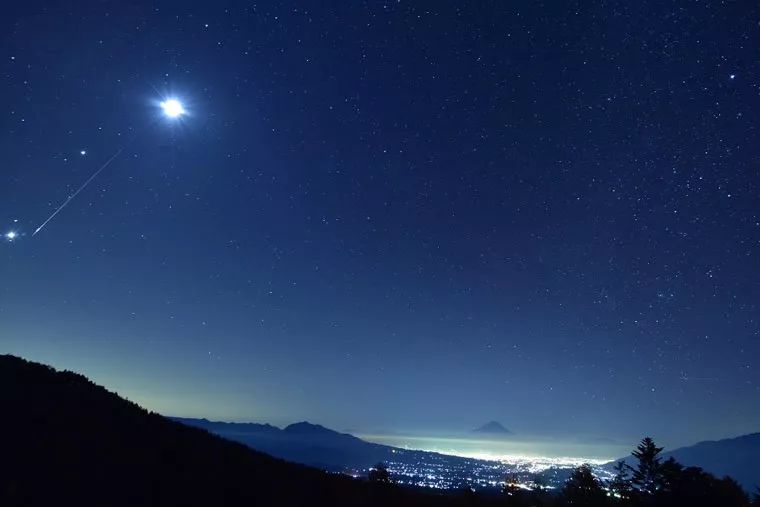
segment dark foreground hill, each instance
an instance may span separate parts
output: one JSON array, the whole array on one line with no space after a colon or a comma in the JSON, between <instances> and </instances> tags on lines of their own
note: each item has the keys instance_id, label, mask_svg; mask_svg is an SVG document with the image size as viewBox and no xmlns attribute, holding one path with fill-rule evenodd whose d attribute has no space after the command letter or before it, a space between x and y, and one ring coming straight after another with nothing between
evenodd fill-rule
<instances>
[{"instance_id":1,"label":"dark foreground hill","mask_svg":"<svg viewBox=\"0 0 760 507\"><path fill-rule=\"evenodd\" d=\"M0 357L0 436L2 440L0 466L0 506L76 505L81 506L137 506L156 505L179 506L333 505L337 506L382 505L448 506L459 504L459 497L407 490L383 484L373 484L282 461L213 435L201 429L186 426L145 410L74 373L57 371L47 366L6 355Z\"/></svg>"}]
</instances>

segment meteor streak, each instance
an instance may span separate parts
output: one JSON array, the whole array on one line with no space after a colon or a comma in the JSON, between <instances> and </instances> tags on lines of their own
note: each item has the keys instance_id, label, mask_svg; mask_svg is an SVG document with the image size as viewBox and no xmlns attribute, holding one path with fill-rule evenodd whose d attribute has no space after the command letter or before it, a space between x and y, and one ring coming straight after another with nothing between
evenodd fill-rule
<instances>
[{"instance_id":1,"label":"meteor streak","mask_svg":"<svg viewBox=\"0 0 760 507\"><path fill-rule=\"evenodd\" d=\"M102 171L127 147L125 145L118 150L99 168L72 194L40 225L31 235L34 236L44 227L70 202Z\"/></svg>"},{"instance_id":2,"label":"meteor streak","mask_svg":"<svg viewBox=\"0 0 760 507\"><path fill-rule=\"evenodd\" d=\"M134 132L131 139L120 148L101 166L93 173L77 188L75 192L68 196L62 204L38 227L35 230L30 236L34 236L38 233L82 191L86 188L89 183L94 179L107 167L138 137L138 133ZM177 120L187 113L182 103L177 98L168 98L159 104L165 116L173 120ZM87 151L83 149L80 152L81 157L87 155ZM7 240L12 240L16 237L15 232L13 237L6 235Z\"/></svg>"}]
</instances>

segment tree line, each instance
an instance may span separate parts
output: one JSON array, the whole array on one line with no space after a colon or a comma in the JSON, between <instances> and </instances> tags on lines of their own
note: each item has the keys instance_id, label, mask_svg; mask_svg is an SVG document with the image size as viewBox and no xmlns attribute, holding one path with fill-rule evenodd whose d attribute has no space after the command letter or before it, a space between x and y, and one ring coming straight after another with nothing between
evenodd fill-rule
<instances>
[{"instance_id":1,"label":"tree line","mask_svg":"<svg viewBox=\"0 0 760 507\"><path fill-rule=\"evenodd\" d=\"M615 464L613 477L605 482L597 478L589 465L584 464L574 470L558 494L551 493L539 485L529 491L520 488L510 481L506 481L503 490L507 507L709 507L760 507L760 489L751 499L738 483L729 477L718 478L698 467L684 466L671 457L663 461L660 455L663 448L656 445L652 438L646 437L639 444L632 454L635 459L631 465L623 459Z\"/></svg>"}]
</instances>

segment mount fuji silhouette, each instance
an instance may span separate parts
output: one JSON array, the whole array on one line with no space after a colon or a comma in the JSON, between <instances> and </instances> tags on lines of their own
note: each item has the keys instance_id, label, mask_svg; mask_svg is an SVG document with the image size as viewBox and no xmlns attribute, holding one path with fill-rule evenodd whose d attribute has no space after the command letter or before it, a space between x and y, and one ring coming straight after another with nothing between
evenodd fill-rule
<instances>
[{"instance_id":1,"label":"mount fuji silhouette","mask_svg":"<svg viewBox=\"0 0 760 507\"><path fill-rule=\"evenodd\" d=\"M472 433L480 435L494 436L498 436L502 437L514 434L497 421L491 421L479 427L472 430Z\"/></svg>"}]
</instances>

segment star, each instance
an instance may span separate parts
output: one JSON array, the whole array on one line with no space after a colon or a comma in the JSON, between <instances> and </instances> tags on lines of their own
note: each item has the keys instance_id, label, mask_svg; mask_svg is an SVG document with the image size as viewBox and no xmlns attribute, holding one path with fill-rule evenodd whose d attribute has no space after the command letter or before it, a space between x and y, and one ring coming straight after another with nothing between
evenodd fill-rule
<instances>
[{"instance_id":1,"label":"star","mask_svg":"<svg viewBox=\"0 0 760 507\"><path fill-rule=\"evenodd\" d=\"M176 118L184 114L185 110L181 102L176 99L172 98L164 101L160 103L160 105L166 115L171 118Z\"/></svg>"},{"instance_id":2,"label":"star","mask_svg":"<svg viewBox=\"0 0 760 507\"><path fill-rule=\"evenodd\" d=\"M15 231L10 231L6 233L5 232L4 236L8 241L12 241L16 239L18 237L18 233Z\"/></svg>"},{"instance_id":3,"label":"star","mask_svg":"<svg viewBox=\"0 0 760 507\"><path fill-rule=\"evenodd\" d=\"M83 150L79 150L81 151L79 152L81 156L85 156L87 154L86 150L82 149Z\"/></svg>"}]
</instances>

